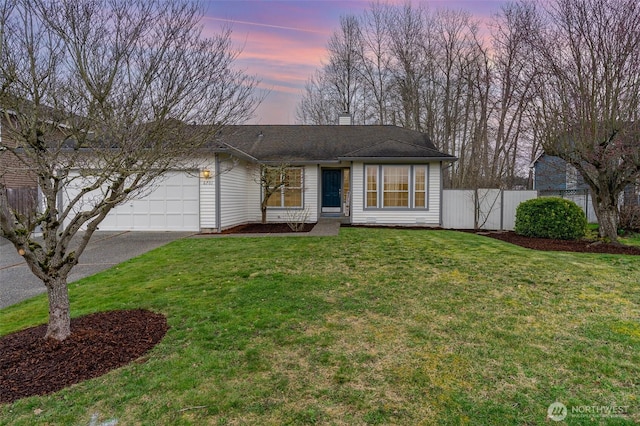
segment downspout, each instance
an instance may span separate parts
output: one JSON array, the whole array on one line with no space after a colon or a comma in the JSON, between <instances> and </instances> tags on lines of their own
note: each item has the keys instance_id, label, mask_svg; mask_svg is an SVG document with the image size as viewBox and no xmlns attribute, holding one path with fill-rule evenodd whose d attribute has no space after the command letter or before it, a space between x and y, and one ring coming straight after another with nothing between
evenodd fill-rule
<instances>
[{"instance_id":1,"label":"downspout","mask_svg":"<svg viewBox=\"0 0 640 426\"><path fill-rule=\"evenodd\" d=\"M220 163L219 154L215 152L214 157L214 163L215 171L214 169L215 183L215 222L216 228L218 233L221 233L221 182L220 182L222 174L220 171Z\"/></svg>"},{"instance_id":2,"label":"downspout","mask_svg":"<svg viewBox=\"0 0 640 426\"><path fill-rule=\"evenodd\" d=\"M349 216L348 221L350 224L353 223L353 200L354 194L353 185L354 165L353 167L354 162L352 161L350 162L349 177ZM364 205L364 201L363 199L363 203Z\"/></svg>"},{"instance_id":3,"label":"downspout","mask_svg":"<svg viewBox=\"0 0 640 426\"><path fill-rule=\"evenodd\" d=\"M439 172L440 176L440 191L439 198L440 196L439 217L439 227L443 227L443 178L442 180L443 173L442 175L443 167L443 161L440 161L440 168Z\"/></svg>"},{"instance_id":4,"label":"downspout","mask_svg":"<svg viewBox=\"0 0 640 426\"><path fill-rule=\"evenodd\" d=\"M322 210L322 182L321 165L317 163L317 182L316 186L317 198L317 221L319 222L321 218Z\"/></svg>"}]
</instances>

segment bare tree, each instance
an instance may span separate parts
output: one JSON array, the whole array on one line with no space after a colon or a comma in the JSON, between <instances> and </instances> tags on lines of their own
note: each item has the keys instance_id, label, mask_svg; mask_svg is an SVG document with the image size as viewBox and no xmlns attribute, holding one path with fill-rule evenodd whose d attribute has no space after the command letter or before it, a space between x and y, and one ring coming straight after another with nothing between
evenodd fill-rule
<instances>
[{"instance_id":1,"label":"bare tree","mask_svg":"<svg viewBox=\"0 0 640 426\"><path fill-rule=\"evenodd\" d=\"M363 108L371 112L365 113L367 117L371 116L374 123L382 125L389 122L389 100L391 96L391 78L390 57L388 52L390 41L389 32L386 21L389 9L388 5L376 3L372 5L370 10L365 12L361 20L362 36L362 53L360 73L364 92L369 93L373 98L373 102L363 102Z\"/></svg>"},{"instance_id":2,"label":"bare tree","mask_svg":"<svg viewBox=\"0 0 640 426\"><path fill-rule=\"evenodd\" d=\"M356 100L357 93L360 89L359 78L360 61L362 57L362 44L360 27L357 19L353 16L348 16L340 17L340 28L334 32L329 40L328 45L329 60L325 67L325 73L330 84L335 91L335 99L338 103L338 107L344 112L354 114L354 104Z\"/></svg>"},{"instance_id":3,"label":"bare tree","mask_svg":"<svg viewBox=\"0 0 640 426\"><path fill-rule=\"evenodd\" d=\"M296 115L299 122L306 124L315 124L319 125L334 124L340 114L345 113L354 114L361 90L360 85L360 73L363 49L359 24L356 18L352 16L340 17L340 28L333 33L328 42L327 47L329 57L328 62L307 81L302 98L298 105Z\"/></svg>"},{"instance_id":4,"label":"bare tree","mask_svg":"<svg viewBox=\"0 0 640 426\"><path fill-rule=\"evenodd\" d=\"M390 42L390 59L396 103L397 119L402 126L420 131L422 130L421 117L423 110L420 93L426 77L426 65L433 61L424 55L430 51L424 49L424 40L428 39L427 32L430 27L429 16L426 10L421 6L415 7L407 1L402 7L390 9L387 18L387 26Z\"/></svg>"},{"instance_id":5,"label":"bare tree","mask_svg":"<svg viewBox=\"0 0 640 426\"><path fill-rule=\"evenodd\" d=\"M319 70L306 82L304 91L296 109L296 117L298 122L303 124L324 125L328 125L335 124L337 118L343 111L339 108L337 103L334 98L332 88L330 87L325 74Z\"/></svg>"},{"instance_id":6,"label":"bare tree","mask_svg":"<svg viewBox=\"0 0 640 426\"><path fill-rule=\"evenodd\" d=\"M375 3L358 19L362 58L351 63L355 67L358 85L349 104L359 110L354 116L355 122L399 125L424 132L429 135L439 149L457 156L460 160L442 172L444 186L462 188L503 187L513 185L537 153L538 135L532 125L539 121L530 108L535 69L529 56L535 53L525 41L526 33L521 21L529 18L521 4L507 5L496 21L492 40L487 41L480 29L480 24L468 11L440 9L435 11L407 2L403 4ZM299 120L308 123L332 123L341 111L333 105L345 105L344 96L334 90L335 72L325 66L312 79L299 105ZM329 50L331 61L338 63L345 56L342 49ZM345 32L342 28L332 39Z\"/></svg>"},{"instance_id":7,"label":"bare tree","mask_svg":"<svg viewBox=\"0 0 640 426\"><path fill-rule=\"evenodd\" d=\"M453 187L474 188L493 185L494 177L491 173L488 158L490 154L489 142L488 123L492 110L489 101L489 94L493 83L487 50L479 41L477 24L468 12L442 10L434 18L434 51L437 72L434 78L436 82L436 93L440 100L437 119L433 124L434 139L439 141L440 148L448 152L455 153L460 159L454 166L455 173L449 178L445 176Z\"/></svg>"},{"instance_id":8,"label":"bare tree","mask_svg":"<svg viewBox=\"0 0 640 426\"><path fill-rule=\"evenodd\" d=\"M513 182L516 178L517 168L523 157L529 164L537 153L539 148L533 136L531 117L528 110L533 98L533 84L536 72L530 59L535 53L526 42L527 36L525 23L529 21L534 12L528 3L509 3L503 7L500 14L496 17L492 34L492 56L494 80L494 87L491 93L491 101L495 109L495 116L492 122L495 145L492 163L492 175L501 177L508 182Z\"/></svg>"},{"instance_id":9,"label":"bare tree","mask_svg":"<svg viewBox=\"0 0 640 426\"><path fill-rule=\"evenodd\" d=\"M202 38L199 22L202 12L201 6L188 1L138 0L96 0L91 2L31 0L17 0L10 6L5 6L0 17L0 103L11 142L2 147L31 171L41 191L43 209L30 221L16 214L8 204L6 187L0 183L0 225L3 236L11 241L33 272L46 285L49 301L49 321L46 337L62 341L71 334L67 279L99 224L114 207L141 193L169 170L193 167L197 153L223 125L249 118L257 105L252 93L257 81L232 67L238 52L232 48L229 29L212 38ZM42 230L42 239L33 236L36 229ZM66 205L58 204L63 195L67 196Z\"/></svg>"},{"instance_id":10,"label":"bare tree","mask_svg":"<svg viewBox=\"0 0 640 426\"><path fill-rule=\"evenodd\" d=\"M542 143L546 154L559 156L577 169L592 190L594 207L600 227L600 234L616 242L619 216L618 201L624 187L638 178L640 173L640 125L638 121L640 110L640 4L635 0L556 0L543 9L537 9L537 16L529 20L527 31L530 45L536 54L531 57L538 72L535 108L543 128L544 139Z\"/></svg>"}]
</instances>

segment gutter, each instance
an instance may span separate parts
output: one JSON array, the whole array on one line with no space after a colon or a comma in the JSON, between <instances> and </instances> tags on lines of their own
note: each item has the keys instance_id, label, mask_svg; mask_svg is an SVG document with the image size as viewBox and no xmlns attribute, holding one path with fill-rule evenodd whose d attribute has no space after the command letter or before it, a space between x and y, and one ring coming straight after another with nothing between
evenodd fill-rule
<instances>
[{"instance_id":1,"label":"gutter","mask_svg":"<svg viewBox=\"0 0 640 426\"><path fill-rule=\"evenodd\" d=\"M440 161L440 166L439 170L440 178L440 184L439 195L440 199L439 214L439 227L443 227L443 172L442 174L443 169L442 164L443 166L443 161Z\"/></svg>"},{"instance_id":2,"label":"gutter","mask_svg":"<svg viewBox=\"0 0 640 426\"><path fill-rule=\"evenodd\" d=\"M256 158L237 148L227 143L223 143L225 147L226 147L232 151L237 152L238 156L244 158L245 160L252 161L257 163L261 162Z\"/></svg>"},{"instance_id":3,"label":"gutter","mask_svg":"<svg viewBox=\"0 0 640 426\"><path fill-rule=\"evenodd\" d=\"M396 163L409 163L413 164L420 163L426 163L438 161L443 162L453 162L459 159L456 157L337 157L341 161L348 161L373 162Z\"/></svg>"},{"instance_id":4,"label":"gutter","mask_svg":"<svg viewBox=\"0 0 640 426\"><path fill-rule=\"evenodd\" d=\"M283 164L300 165L325 165L340 164L342 160L299 160L301 161L295 160L288 161L285 159L281 160L274 160L260 161L256 160L259 164L270 165L279 165Z\"/></svg>"}]
</instances>

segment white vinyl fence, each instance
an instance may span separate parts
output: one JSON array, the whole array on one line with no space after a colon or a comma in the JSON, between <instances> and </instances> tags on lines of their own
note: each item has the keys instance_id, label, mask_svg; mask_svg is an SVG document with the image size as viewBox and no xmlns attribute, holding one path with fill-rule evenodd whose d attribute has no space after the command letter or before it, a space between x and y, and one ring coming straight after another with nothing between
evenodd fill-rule
<instances>
[{"instance_id":1,"label":"white vinyl fence","mask_svg":"<svg viewBox=\"0 0 640 426\"><path fill-rule=\"evenodd\" d=\"M591 195L589 190L557 190L553 191L540 191L539 196L557 196L574 202L584 211L589 223L597 223L597 217L593 207ZM623 203L622 194L619 203Z\"/></svg>"},{"instance_id":2,"label":"white vinyl fence","mask_svg":"<svg viewBox=\"0 0 640 426\"><path fill-rule=\"evenodd\" d=\"M443 218L443 228L456 229L514 230L516 209L521 202L538 197L538 191L487 189L480 189L476 190L444 190L442 206Z\"/></svg>"}]
</instances>

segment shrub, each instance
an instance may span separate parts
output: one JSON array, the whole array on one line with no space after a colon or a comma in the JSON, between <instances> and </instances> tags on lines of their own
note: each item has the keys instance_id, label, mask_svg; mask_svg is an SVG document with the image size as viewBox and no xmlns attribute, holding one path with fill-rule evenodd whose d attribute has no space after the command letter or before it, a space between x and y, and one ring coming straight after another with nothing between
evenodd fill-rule
<instances>
[{"instance_id":1,"label":"shrub","mask_svg":"<svg viewBox=\"0 0 640 426\"><path fill-rule=\"evenodd\" d=\"M294 232L299 232L303 231L306 224L309 216L309 211L307 207L301 210L297 209L286 209L286 215L287 219L286 221L290 229Z\"/></svg>"},{"instance_id":2,"label":"shrub","mask_svg":"<svg viewBox=\"0 0 640 426\"><path fill-rule=\"evenodd\" d=\"M620 220L619 227L625 231L640 232L640 206L628 205L624 205L620 210Z\"/></svg>"},{"instance_id":3,"label":"shrub","mask_svg":"<svg viewBox=\"0 0 640 426\"><path fill-rule=\"evenodd\" d=\"M587 223L586 216L580 207L571 201L554 197L542 197L524 202L519 205L516 212L515 231L517 234L525 236L567 240L578 239L584 237L586 231Z\"/></svg>"}]
</instances>

